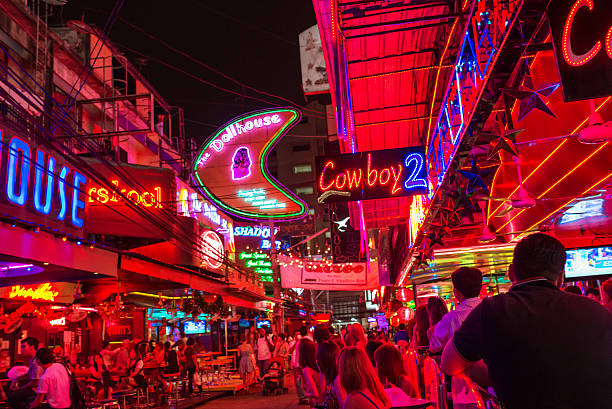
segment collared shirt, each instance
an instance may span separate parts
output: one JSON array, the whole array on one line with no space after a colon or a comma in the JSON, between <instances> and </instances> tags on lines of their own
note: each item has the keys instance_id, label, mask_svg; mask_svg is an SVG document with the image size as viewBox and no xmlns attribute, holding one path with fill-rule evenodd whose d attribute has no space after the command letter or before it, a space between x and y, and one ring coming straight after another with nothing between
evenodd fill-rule
<instances>
[{"instance_id":1,"label":"collared shirt","mask_svg":"<svg viewBox=\"0 0 612 409\"><path fill-rule=\"evenodd\" d=\"M483 359L487 367L496 392L508 409L540 409L544 408L571 409L579 408L600 409L609 408L612 401L612 314L598 303L586 297L562 291L545 278L516 283L506 294L484 299L468 316L453 337L454 349L467 360L473 362Z\"/></svg>"},{"instance_id":2,"label":"collared shirt","mask_svg":"<svg viewBox=\"0 0 612 409\"><path fill-rule=\"evenodd\" d=\"M453 335L474 308L480 304L481 299L477 297L466 299L457 305L455 309L444 315L440 321L436 324L433 332L430 337L430 351L435 353L443 350L447 342L451 339Z\"/></svg>"}]
</instances>

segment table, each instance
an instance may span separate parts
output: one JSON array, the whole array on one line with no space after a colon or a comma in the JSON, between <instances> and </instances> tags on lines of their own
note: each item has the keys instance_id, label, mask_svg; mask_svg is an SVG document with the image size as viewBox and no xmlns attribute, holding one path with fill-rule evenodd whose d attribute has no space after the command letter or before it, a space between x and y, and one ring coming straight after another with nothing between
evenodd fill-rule
<instances>
[{"instance_id":1,"label":"table","mask_svg":"<svg viewBox=\"0 0 612 409\"><path fill-rule=\"evenodd\" d=\"M432 402L426 400L413 398L407 397L409 398L397 399L393 399L391 409L424 409L430 406L432 406Z\"/></svg>"}]
</instances>

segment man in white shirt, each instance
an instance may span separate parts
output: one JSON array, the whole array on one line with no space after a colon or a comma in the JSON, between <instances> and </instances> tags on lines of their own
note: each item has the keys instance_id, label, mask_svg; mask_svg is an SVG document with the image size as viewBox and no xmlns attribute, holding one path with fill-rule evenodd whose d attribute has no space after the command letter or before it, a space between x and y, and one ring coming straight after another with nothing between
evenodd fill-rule
<instances>
[{"instance_id":1,"label":"man in white shirt","mask_svg":"<svg viewBox=\"0 0 612 409\"><path fill-rule=\"evenodd\" d=\"M453 292L456 298L459 302L455 309L449 312L436 324L432 334L430 336L430 345L429 350L433 353L441 353L447 342L451 340L454 334L473 309L480 304L481 300L479 296L482 284L482 273L479 269L467 267L461 267L453 272L451 276L451 280L453 284ZM474 398L463 381L453 378L452 385L454 408L473 408L476 402Z\"/></svg>"},{"instance_id":2,"label":"man in white shirt","mask_svg":"<svg viewBox=\"0 0 612 409\"><path fill-rule=\"evenodd\" d=\"M272 355L272 350L273 348L269 339L266 334L265 329L261 328L259 330L258 337L256 342L257 358L257 364L261 378L264 376L269 366Z\"/></svg>"},{"instance_id":3,"label":"man in white shirt","mask_svg":"<svg viewBox=\"0 0 612 409\"><path fill-rule=\"evenodd\" d=\"M38 408L67 409L71 407L70 388L70 377L66 368L62 364L54 362L54 357L52 351L47 348L40 348L36 354L36 358L45 371L39 380L37 394L36 398L30 406L31 409ZM47 404L43 404L46 399Z\"/></svg>"}]
</instances>

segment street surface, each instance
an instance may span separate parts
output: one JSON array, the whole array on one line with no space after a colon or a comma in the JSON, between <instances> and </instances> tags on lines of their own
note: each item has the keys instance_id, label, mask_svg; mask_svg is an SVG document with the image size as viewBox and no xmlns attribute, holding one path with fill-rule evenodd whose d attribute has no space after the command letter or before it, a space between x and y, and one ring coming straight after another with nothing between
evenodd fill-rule
<instances>
[{"instance_id":1,"label":"street surface","mask_svg":"<svg viewBox=\"0 0 612 409\"><path fill-rule=\"evenodd\" d=\"M241 391L237 396L228 396L210 401L198 407L198 409L290 409L307 408L307 405L298 405L298 400L293 381L293 376L290 375L285 378L285 383L289 388L289 392L281 395L273 395L263 396L261 390L261 385L252 386L248 395Z\"/></svg>"}]
</instances>

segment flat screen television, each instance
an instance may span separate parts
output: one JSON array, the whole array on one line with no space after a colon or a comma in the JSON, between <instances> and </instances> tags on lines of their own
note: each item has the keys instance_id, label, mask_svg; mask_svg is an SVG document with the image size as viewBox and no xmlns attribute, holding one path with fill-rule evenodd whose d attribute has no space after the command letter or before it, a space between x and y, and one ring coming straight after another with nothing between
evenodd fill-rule
<instances>
[{"instance_id":1,"label":"flat screen television","mask_svg":"<svg viewBox=\"0 0 612 409\"><path fill-rule=\"evenodd\" d=\"M567 250L567 258L565 268L565 282L595 279L604 279L612 275L612 246L606 246L604 247L598 247L582 248Z\"/></svg>"},{"instance_id":2,"label":"flat screen television","mask_svg":"<svg viewBox=\"0 0 612 409\"><path fill-rule=\"evenodd\" d=\"M206 323L205 321L185 321L184 324L184 333L187 334L202 334L207 332L207 328Z\"/></svg>"},{"instance_id":3,"label":"flat screen television","mask_svg":"<svg viewBox=\"0 0 612 409\"><path fill-rule=\"evenodd\" d=\"M256 326L257 328L261 328L265 326L266 326L269 328L271 328L271 325L270 320L257 320L256 322Z\"/></svg>"},{"instance_id":4,"label":"flat screen television","mask_svg":"<svg viewBox=\"0 0 612 409\"><path fill-rule=\"evenodd\" d=\"M242 328L249 328L250 326L250 321L246 319L240 319L238 325Z\"/></svg>"}]
</instances>

